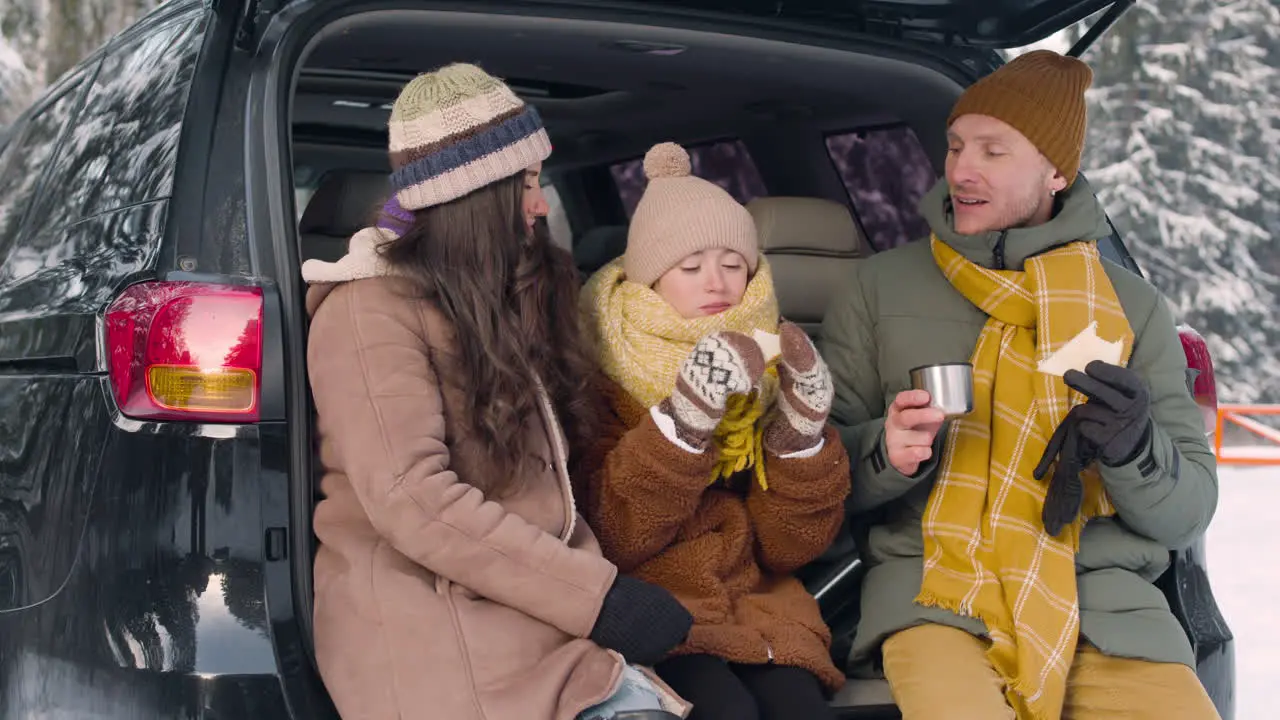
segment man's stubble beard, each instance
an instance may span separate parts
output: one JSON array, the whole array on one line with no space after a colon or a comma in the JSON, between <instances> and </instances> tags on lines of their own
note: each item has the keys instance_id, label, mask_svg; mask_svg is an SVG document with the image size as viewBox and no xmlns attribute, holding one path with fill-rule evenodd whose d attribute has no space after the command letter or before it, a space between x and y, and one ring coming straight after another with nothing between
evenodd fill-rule
<instances>
[{"instance_id":1,"label":"man's stubble beard","mask_svg":"<svg viewBox=\"0 0 1280 720\"><path fill-rule=\"evenodd\" d=\"M1012 229L1032 227L1042 224L1052 218L1051 206L1054 201L1053 196L1037 192L1029 195L1012 208L1009 214L1011 222L1002 224L1005 230ZM1042 221L1037 220L1043 214L1046 219ZM1046 205L1050 206L1049 212L1045 213Z\"/></svg>"}]
</instances>

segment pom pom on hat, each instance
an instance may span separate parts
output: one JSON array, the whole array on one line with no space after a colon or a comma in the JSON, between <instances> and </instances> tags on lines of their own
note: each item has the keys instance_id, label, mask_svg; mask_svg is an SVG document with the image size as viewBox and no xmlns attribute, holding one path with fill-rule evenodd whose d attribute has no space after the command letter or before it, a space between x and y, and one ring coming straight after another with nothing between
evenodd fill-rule
<instances>
[{"instance_id":1,"label":"pom pom on hat","mask_svg":"<svg viewBox=\"0 0 1280 720\"><path fill-rule=\"evenodd\" d=\"M654 146L646 153L643 164L646 177L651 180L661 178L685 177L692 174L691 162L688 152L678 144L670 142L664 142Z\"/></svg>"}]
</instances>

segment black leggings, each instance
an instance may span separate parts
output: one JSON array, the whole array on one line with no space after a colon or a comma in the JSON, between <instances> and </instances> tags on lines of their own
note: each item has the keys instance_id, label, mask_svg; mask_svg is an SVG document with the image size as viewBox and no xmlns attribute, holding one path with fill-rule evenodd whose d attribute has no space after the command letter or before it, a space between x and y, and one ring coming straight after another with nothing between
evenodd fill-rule
<instances>
[{"instance_id":1,"label":"black leggings","mask_svg":"<svg viewBox=\"0 0 1280 720\"><path fill-rule=\"evenodd\" d=\"M829 707L817 678L806 670L793 667L731 664L719 658L707 655L684 655L663 661L655 667L657 674L683 698L695 706L687 720L834 720L835 715Z\"/></svg>"}]
</instances>

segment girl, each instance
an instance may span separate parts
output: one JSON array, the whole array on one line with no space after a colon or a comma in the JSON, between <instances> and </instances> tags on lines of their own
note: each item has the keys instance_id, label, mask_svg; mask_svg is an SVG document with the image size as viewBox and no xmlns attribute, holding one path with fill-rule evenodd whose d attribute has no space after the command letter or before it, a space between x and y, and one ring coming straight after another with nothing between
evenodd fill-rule
<instances>
[{"instance_id":1,"label":"girl","mask_svg":"<svg viewBox=\"0 0 1280 720\"><path fill-rule=\"evenodd\" d=\"M587 517L599 535L606 556L624 571L666 587L691 611L695 623L686 641L655 670L672 688L694 704L692 718L832 718L822 691L838 689L845 679L829 656L830 635L814 599L791 574L827 549L841 525L850 480L848 460L839 438L825 424L834 394L828 370L804 332L789 322L781 326L768 265L758 254L756 230L750 214L718 186L690 175L690 158L681 147L668 143L651 148L644 161L649 183L632 219L625 255L593 276L583 291L582 306L608 379L604 389L612 408L595 448L597 470L586 487ZM781 358L770 368L752 332L780 333Z\"/></svg>"},{"instance_id":2,"label":"girl","mask_svg":"<svg viewBox=\"0 0 1280 720\"><path fill-rule=\"evenodd\" d=\"M537 177L551 147L537 114L503 84L472 65L452 65L410 81L394 104L389 126L393 189L385 223L356 233L344 258L334 263L308 261L309 374L317 411L324 499L316 508L314 526L320 545L315 563L315 641L319 670L342 715L370 720L610 718L618 709L688 709L671 692L625 663L652 663L685 637L691 617L665 590L618 574L575 509L568 473L568 440L578 443L593 426L589 357L576 331L576 274L568 255L552 246L538 221L547 211Z\"/></svg>"}]
</instances>

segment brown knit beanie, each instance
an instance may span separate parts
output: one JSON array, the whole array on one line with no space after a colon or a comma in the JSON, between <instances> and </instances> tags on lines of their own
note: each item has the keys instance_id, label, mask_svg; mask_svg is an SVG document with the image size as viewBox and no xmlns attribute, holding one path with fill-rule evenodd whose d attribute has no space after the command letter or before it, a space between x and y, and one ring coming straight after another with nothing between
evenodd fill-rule
<instances>
[{"instance_id":1,"label":"brown knit beanie","mask_svg":"<svg viewBox=\"0 0 1280 720\"><path fill-rule=\"evenodd\" d=\"M1078 173L1086 132L1086 106L1084 92L1092 83L1092 71L1083 61L1047 50L1036 50L1020 56L969 87L956 103L947 122L948 128L960 115L981 114L999 119L1013 127L1029 139L1066 179L1069 188Z\"/></svg>"},{"instance_id":2,"label":"brown knit beanie","mask_svg":"<svg viewBox=\"0 0 1280 720\"><path fill-rule=\"evenodd\" d=\"M644 161L644 170L649 182L631 220L623 263L626 279L649 287L687 256L707 249L722 248L738 252L745 258L750 271L754 273L758 263L758 242L755 224L747 209L716 184L692 175L689 154L676 143L657 144L647 152Z\"/></svg>"}]
</instances>

